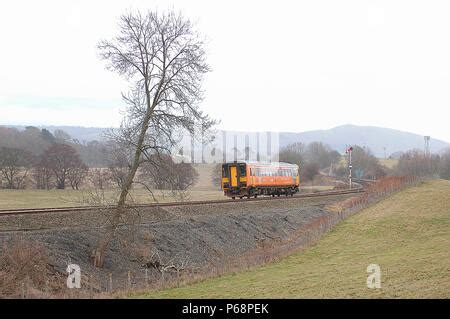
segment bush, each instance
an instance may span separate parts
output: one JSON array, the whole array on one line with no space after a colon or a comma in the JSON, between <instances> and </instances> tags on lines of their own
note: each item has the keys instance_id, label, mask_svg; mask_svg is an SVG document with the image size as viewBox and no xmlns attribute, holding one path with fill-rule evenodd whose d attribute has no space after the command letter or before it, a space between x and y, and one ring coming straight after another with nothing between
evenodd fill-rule
<instances>
[{"instance_id":1,"label":"bush","mask_svg":"<svg viewBox=\"0 0 450 319\"><path fill-rule=\"evenodd\" d=\"M43 245L23 239L14 239L3 245L0 257L0 296L19 297L43 297L45 293L51 290L60 289L61 285L60 278L54 274L57 274L49 268L46 250Z\"/></svg>"},{"instance_id":2,"label":"bush","mask_svg":"<svg viewBox=\"0 0 450 319\"><path fill-rule=\"evenodd\" d=\"M439 173L441 178L445 179L450 180L450 150L449 150L442 155L439 169Z\"/></svg>"}]
</instances>

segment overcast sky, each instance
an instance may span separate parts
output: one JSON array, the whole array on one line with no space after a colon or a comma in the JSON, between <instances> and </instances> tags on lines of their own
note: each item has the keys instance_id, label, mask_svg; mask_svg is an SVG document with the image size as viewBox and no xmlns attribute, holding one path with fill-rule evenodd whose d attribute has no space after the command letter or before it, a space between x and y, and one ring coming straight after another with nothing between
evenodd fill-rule
<instances>
[{"instance_id":1,"label":"overcast sky","mask_svg":"<svg viewBox=\"0 0 450 319\"><path fill-rule=\"evenodd\" d=\"M213 70L207 77L204 86L207 95L201 107L215 118L221 120L220 128L247 131L267 130L296 132L314 129L325 129L348 123L396 128L450 141L450 18L450 1L317 1L186 1L20 1L1 1L0 9L0 124L116 126L120 123L120 92L126 90L126 83L115 74L105 70L103 62L99 60L96 45L99 40L115 35L118 16L128 9L158 9L175 8L197 22L197 27L208 39L208 61Z\"/></svg>"}]
</instances>

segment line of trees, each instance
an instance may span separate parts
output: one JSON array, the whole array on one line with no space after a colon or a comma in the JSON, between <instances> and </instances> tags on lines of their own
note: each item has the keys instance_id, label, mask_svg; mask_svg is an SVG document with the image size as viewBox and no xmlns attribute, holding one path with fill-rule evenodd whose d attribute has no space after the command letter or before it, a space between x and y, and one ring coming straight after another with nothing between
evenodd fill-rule
<instances>
[{"instance_id":1,"label":"line of trees","mask_svg":"<svg viewBox=\"0 0 450 319\"><path fill-rule=\"evenodd\" d=\"M352 161L353 177L357 178L366 179L377 179L381 178L385 176L389 173L386 167L381 164L378 158L374 156L370 149L366 147L361 147L357 145L353 145L352 157ZM337 167L334 173L336 177L343 178L347 178L349 173L348 168L347 161L344 162L346 163Z\"/></svg>"},{"instance_id":2,"label":"line of trees","mask_svg":"<svg viewBox=\"0 0 450 319\"><path fill-rule=\"evenodd\" d=\"M107 159L105 155L105 150L106 146L104 142L96 141L84 142L73 138L67 133L60 129L56 129L53 133L46 129L42 129L32 126L28 126L21 130L16 128L6 127L0 126L0 147L7 147L21 149L35 156L39 156L49 147L54 144L66 144L71 146L75 149L84 163L91 167L105 167L107 163Z\"/></svg>"},{"instance_id":3,"label":"line of trees","mask_svg":"<svg viewBox=\"0 0 450 319\"><path fill-rule=\"evenodd\" d=\"M450 148L441 154L425 154L420 150L411 150L401 154L396 167L390 168L382 165L379 161L368 148L353 145L352 160L353 172L353 176L357 178L372 179L378 179L387 175L429 177L439 177L445 179L450 179ZM307 145L299 142L288 145L280 151L279 156L280 161L299 164L301 171L301 178L305 181L313 180L315 176L319 175L321 170L325 173L332 172L332 174L338 178L348 178L348 168L347 161L342 161L342 155L335 151L325 144L318 142L314 142Z\"/></svg>"},{"instance_id":4,"label":"line of trees","mask_svg":"<svg viewBox=\"0 0 450 319\"><path fill-rule=\"evenodd\" d=\"M22 149L11 147L0 147L0 186L11 189L18 189L25 188L30 181L33 182L38 189L49 189L54 188L61 189L65 189L68 183L74 189L79 189L80 185L87 175L88 171L88 167L83 163L75 149L70 145L55 143L44 150L41 155L37 156Z\"/></svg>"},{"instance_id":5,"label":"line of trees","mask_svg":"<svg viewBox=\"0 0 450 319\"><path fill-rule=\"evenodd\" d=\"M13 189L35 188L40 189L64 189L68 187L77 190L84 184L102 190L109 188L121 188L125 180L129 164L125 156L119 152L111 153L108 165L103 168L89 168L81 159L75 148L71 145L55 143L44 150L41 155L36 156L22 149L11 147L0 147L0 188ZM184 191L198 180L198 173L190 163L175 163L169 155L161 154L152 156L152 161L144 161L135 182L149 189L166 190L180 190Z\"/></svg>"},{"instance_id":6,"label":"line of trees","mask_svg":"<svg viewBox=\"0 0 450 319\"><path fill-rule=\"evenodd\" d=\"M450 149L444 152L440 155L434 154L426 154L420 150L415 149L403 153L400 157L398 163L394 169L394 173L398 175L412 175L422 177L439 177L445 179L450 179Z\"/></svg>"},{"instance_id":7,"label":"line of trees","mask_svg":"<svg viewBox=\"0 0 450 319\"><path fill-rule=\"evenodd\" d=\"M0 140L0 188L15 189L33 188L42 189L65 189L69 187L76 190L83 186L93 187L98 189L115 188L121 189L124 184L130 165L130 151L118 143L111 141L90 145L98 149L102 148L102 167L93 167L89 168L80 155L80 148L85 148L86 146L74 144L72 138L65 131L57 130L54 135L46 129L40 130L30 127L18 134L15 129L4 128L0 127L0 136L6 136L5 132L11 134L19 139L15 144L12 139ZM137 175L136 183L148 188L159 189L179 190L184 191L196 182L198 174L190 163L175 163L168 154L156 154L151 156L144 162ZM35 141L42 149L27 147Z\"/></svg>"},{"instance_id":8,"label":"line of trees","mask_svg":"<svg viewBox=\"0 0 450 319\"><path fill-rule=\"evenodd\" d=\"M328 168L333 165L337 165L341 159L341 155L336 151L332 149L327 145L320 142L313 142L309 144L306 144L298 142L286 146L279 151L279 161L297 164L300 168L300 179L303 181L312 181L320 172L320 170Z\"/></svg>"}]
</instances>

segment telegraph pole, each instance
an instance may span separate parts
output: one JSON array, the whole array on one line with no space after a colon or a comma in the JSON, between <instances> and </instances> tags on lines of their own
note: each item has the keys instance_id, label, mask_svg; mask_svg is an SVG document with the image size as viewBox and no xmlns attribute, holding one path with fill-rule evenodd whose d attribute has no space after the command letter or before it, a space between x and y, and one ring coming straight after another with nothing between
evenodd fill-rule
<instances>
[{"instance_id":1,"label":"telegraph pole","mask_svg":"<svg viewBox=\"0 0 450 319\"><path fill-rule=\"evenodd\" d=\"M348 163L349 173L349 186L351 190L352 188L352 155L353 147L351 147L346 150L346 154L347 152L349 157Z\"/></svg>"},{"instance_id":2,"label":"telegraph pole","mask_svg":"<svg viewBox=\"0 0 450 319\"><path fill-rule=\"evenodd\" d=\"M430 136L424 136L424 153L426 157L429 157L430 155Z\"/></svg>"}]
</instances>

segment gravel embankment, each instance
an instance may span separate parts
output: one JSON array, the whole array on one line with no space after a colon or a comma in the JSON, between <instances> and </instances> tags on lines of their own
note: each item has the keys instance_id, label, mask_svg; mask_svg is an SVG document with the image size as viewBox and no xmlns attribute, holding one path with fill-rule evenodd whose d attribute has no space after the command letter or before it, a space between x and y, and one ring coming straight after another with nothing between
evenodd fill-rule
<instances>
[{"instance_id":1,"label":"gravel embankment","mask_svg":"<svg viewBox=\"0 0 450 319\"><path fill-rule=\"evenodd\" d=\"M108 222L109 212L87 211L72 213L51 213L39 215L0 216L0 250L3 242L15 236L19 236L42 243L47 247L52 264L63 273L68 263L75 263L80 265L83 273L92 274L103 287L108 284L109 272L116 282L125 282L129 271L134 275L132 281L138 281L143 277L149 257L157 251L164 265L172 263L179 265L183 260L189 269L199 269L217 266L235 256L241 256L257 248L262 241L280 242L289 239L291 235L317 219L331 213L323 209L327 205L355 195L342 195L326 197L232 203L143 209L132 214L133 218L126 220L130 224L122 228L116 240L110 245L104 269L95 269L89 262L91 252L95 247ZM151 266L148 270L149 277L155 279L160 277L160 273Z\"/></svg>"}]
</instances>

